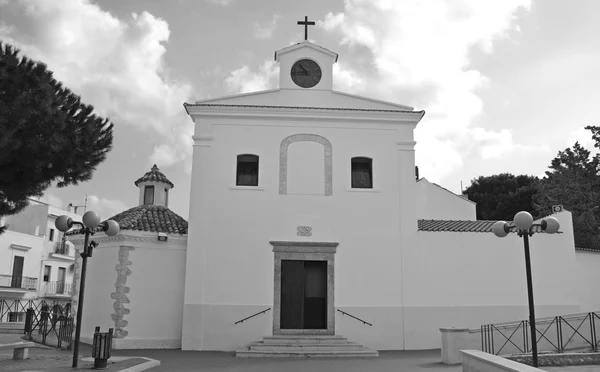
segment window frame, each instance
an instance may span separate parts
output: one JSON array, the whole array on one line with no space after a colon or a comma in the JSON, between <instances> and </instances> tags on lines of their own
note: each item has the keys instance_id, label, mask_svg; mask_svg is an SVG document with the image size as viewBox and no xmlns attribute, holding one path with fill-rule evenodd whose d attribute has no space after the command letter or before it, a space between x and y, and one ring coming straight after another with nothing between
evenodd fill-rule
<instances>
[{"instance_id":1,"label":"window frame","mask_svg":"<svg viewBox=\"0 0 600 372\"><path fill-rule=\"evenodd\" d=\"M250 187L254 188L259 187L260 183L260 156L256 154L246 153L236 155L235 179L235 187ZM240 184L240 163L245 163L256 164L256 184ZM244 157L252 158L255 161L242 161Z\"/></svg>"},{"instance_id":2,"label":"window frame","mask_svg":"<svg viewBox=\"0 0 600 372\"><path fill-rule=\"evenodd\" d=\"M50 265L44 265L43 280L43 282L50 282L51 274L52 270L52 266ZM47 269L48 273L46 275L46 269Z\"/></svg>"},{"instance_id":3,"label":"window frame","mask_svg":"<svg viewBox=\"0 0 600 372\"><path fill-rule=\"evenodd\" d=\"M355 190L375 190L374 173L373 158L366 156L353 156L350 160L350 189ZM369 167L370 187L355 187L354 182L353 174L354 170L354 164L362 163L360 162L367 163Z\"/></svg>"},{"instance_id":4,"label":"window frame","mask_svg":"<svg viewBox=\"0 0 600 372\"><path fill-rule=\"evenodd\" d=\"M143 198L144 205L153 205L155 201L155 186L153 185L145 185L144 188L144 200ZM152 190L151 195L151 202L148 203L147 201L148 195L148 190Z\"/></svg>"}]
</instances>

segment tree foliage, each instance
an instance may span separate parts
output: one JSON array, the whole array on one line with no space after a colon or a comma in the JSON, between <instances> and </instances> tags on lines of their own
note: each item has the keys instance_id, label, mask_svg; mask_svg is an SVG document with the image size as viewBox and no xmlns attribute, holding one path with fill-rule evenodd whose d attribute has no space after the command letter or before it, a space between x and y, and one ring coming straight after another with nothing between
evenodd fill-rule
<instances>
[{"instance_id":1,"label":"tree foliage","mask_svg":"<svg viewBox=\"0 0 600 372\"><path fill-rule=\"evenodd\" d=\"M590 156L591 152L576 142L574 146L558 152L557 156L552 160L546 175L539 183L539 191L534 198L534 205L538 213L545 215L550 214L552 205L561 205L572 213L575 245L579 247L590 248L600 248L600 231L599 227L600 217L600 178L598 174L598 168L600 164L600 155ZM595 147L599 147L600 133L600 127L585 127L593 133L592 137L596 142Z\"/></svg>"},{"instance_id":2,"label":"tree foliage","mask_svg":"<svg viewBox=\"0 0 600 372\"><path fill-rule=\"evenodd\" d=\"M532 197L537 193L537 188L538 178L533 176L523 175L515 175L508 173L503 173L498 175L486 176L481 176L473 180L470 186L464 190L463 194L468 195L469 199L477 203L476 211L478 220L504 220L511 221L516 213L522 210L533 211Z\"/></svg>"},{"instance_id":3,"label":"tree foliage","mask_svg":"<svg viewBox=\"0 0 600 372\"><path fill-rule=\"evenodd\" d=\"M28 205L27 197L41 196L54 180L59 188L90 180L97 166L105 160L107 153L112 149L113 133L113 125L109 121L94 114L94 108L81 102L81 98L53 78L53 73L47 69L45 64L19 56L19 50L7 44L0 43L0 216L11 215L19 212ZM0 234L5 230L0 226Z\"/></svg>"}]
</instances>

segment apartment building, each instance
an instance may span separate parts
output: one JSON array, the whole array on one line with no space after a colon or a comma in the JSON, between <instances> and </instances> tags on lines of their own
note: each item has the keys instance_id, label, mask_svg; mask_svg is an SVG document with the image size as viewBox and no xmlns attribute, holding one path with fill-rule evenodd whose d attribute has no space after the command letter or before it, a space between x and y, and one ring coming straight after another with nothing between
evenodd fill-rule
<instances>
[{"instance_id":1,"label":"apartment building","mask_svg":"<svg viewBox=\"0 0 600 372\"><path fill-rule=\"evenodd\" d=\"M67 241L62 233L55 228L55 220L59 216L64 214L80 222L83 210L76 213L70 206L67 211L30 198L30 205L18 214L1 218L0 226L5 225L7 229L4 234L0 235L0 322L23 322L25 315L23 305L31 300L46 300L46 302L69 301L71 296L75 257L73 244Z\"/></svg>"}]
</instances>

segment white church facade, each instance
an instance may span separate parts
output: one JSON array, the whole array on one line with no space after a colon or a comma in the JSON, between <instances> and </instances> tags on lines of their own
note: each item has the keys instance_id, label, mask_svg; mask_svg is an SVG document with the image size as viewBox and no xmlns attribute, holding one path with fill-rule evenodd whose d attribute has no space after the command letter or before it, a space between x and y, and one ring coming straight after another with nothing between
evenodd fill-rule
<instances>
[{"instance_id":1,"label":"white church facade","mask_svg":"<svg viewBox=\"0 0 600 372\"><path fill-rule=\"evenodd\" d=\"M414 130L425 114L408 106L337 92L332 89L335 53L305 40L274 53L281 70L277 89L195 102L183 105L195 124L189 224L168 210L167 194L173 185L155 167L135 184L140 188L139 205L114 217L124 226L117 237L94 236L99 245L89 262L84 316L83 335L89 337L95 325L117 328L115 348L180 348L184 350L243 350L265 338L321 337L333 339L343 336L372 350L440 349L440 327L478 327L482 324L527 319L527 296L522 242L514 235L499 240L491 232L492 221L476 221L474 203L416 175ZM574 246L570 212L564 211L553 215L560 221L562 234L537 234L531 239L532 265L538 317L600 309L600 301L580 284L600 280L592 262L600 263L600 253L586 252L583 260ZM156 218L156 208L179 228L163 223L142 223ZM163 193L149 201L145 186L154 186L152 193ZM80 250L83 239L74 241Z\"/></svg>"}]
</instances>

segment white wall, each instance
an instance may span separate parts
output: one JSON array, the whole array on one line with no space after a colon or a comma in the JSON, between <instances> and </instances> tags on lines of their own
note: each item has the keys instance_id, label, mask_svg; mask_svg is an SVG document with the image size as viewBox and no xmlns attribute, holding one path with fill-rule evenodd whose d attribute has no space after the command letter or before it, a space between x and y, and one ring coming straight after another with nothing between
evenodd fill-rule
<instances>
[{"instance_id":1,"label":"white wall","mask_svg":"<svg viewBox=\"0 0 600 372\"><path fill-rule=\"evenodd\" d=\"M27 277L38 278L38 288L39 286L39 272L40 262L44 249L44 241L43 237L39 237L7 230L4 234L0 235L0 275L4 276L0 279L0 286L10 286L10 278L4 277L5 276L11 276L14 262L14 256L20 256L24 257L24 261L23 276ZM26 295L14 293L0 289L0 296L10 297L15 296L23 296L26 298L34 297L38 292L34 291L28 292ZM12 245L23 246L31 249L16 249Z\"/></svg>"},{"instance_id":2,"label":"white wall","mask_svg":"<svg viewBox=\"0 0 600 372\"><path fill-rule=\"evenodd\" d=\"M418 219L453 220L476 220L476 204L449 191L440 186L430 182L423 177L416 183L417 195L417 215Z\"/></svg>"},{"instance_id":3,"label":"white wall","mask_svg":"<svg viewBox=\"0 0 600 372\"><path fill-rule=\"evenodd\" d=\"M576 264L576 274L578 286L580 303L581 303L581 312L596 312L600 311L600 291L597 289L600 282L600 251L592 252L591 251L575 250Z\"/></svg>"},{"instance_id":4,"label":"white wall","mask_svg":"<svg viewBox=\"0 0 600 372\"><path fill-rule=\"evenodd\" d=\"M407 249L404 253L404 258L408 264L403 277L407 349L439 348L439 327L476 328L483 324L522 320L528 318L527 295L523 241L515 233L501 239L490 233L424 232L419 232L419 243L416 249ZM537 317L552 316L579 312L578 278L573 274L577 269L571 226L571 216L568 211L555 215L560 221L563 234L535 234L530 240L532 275Z\"/></svg>"},{"instance_id":5,"label":"white wall","mask_svg":"<svg viewBox=\"0 0 600 372\"><path fill-rule=\"evenodd\" d=\"M87 260L87 269L82 334L82 340L90 343L95 326L100 326L102 332L107 332L110 327L116 331L119 325L128 333L124 338L115 338L114 343L116 349L149 348L181 348L181 340L186 248L185 244L173 243L174 235L168 235L169 242L157 242L157 233L147 232L125 231L120 234L121 239L108 238L103 234L96 234L93 239L100 244L94 249L93 256ZM122 305L127 310L121 320L113 318L117 296L117 286L123 286L123 294L128 298ZM120 258L125 250L129 251L128 259ZM82 246L81 239L75 241L79 250ZM119 272L122 268L127 273L119 278ZM77 277L77 286L79 286L79 277Z\"/></svg>"},{"instance_id":6,"label":"white wall","mask_svg":"<svg viewBox=\"0 0 600 372\"><path fill-rule=\"evenodd\" d=\"M357 310L372 319L388 314L396 327L371 328L371 340L380 339L401 348L401 289L396 283L400 282L401 239L399 227L406 223L406 229L416 235L416 217L410 211L415 202L410 188L414 186L414 153L398 151L398 141L411 141L413 123L362 122L329 120L309 121L291 118L274 120L227 118L212 119L197 126L196 136L208 135L205 130L211 128L212 144L195 146L190 211L190 228L184 318L184 349L231 350L262 337L272 323L272 313L250 321L248 325L233 325L236 321L273 305L273 251L269 242L274 240L339 242L336 263L335 303L337 307ZM333 176L333 195L279 195L280 144L286 137L300 133L316 134L330 140L332 147ZM256 154L260 156L259 189L235 188L236 158L237 154ZM364 155L373 159L375 190L351 190L350 158ZM306 177L314 177L305 185L288 185L289 191L312 187L323 184L323 166L302 168L302 163L292 159L289 164ZM299 158L301 150L323 153L322 146L312 143L296 142L290 145L289 156ZM399 207L400 188L406 193L405 208L406 220L401 221ZM296 233L297 226L312 226L313 236L300 238ZM354 324L345 324L340 320L340 332L352 331Z\"/></svg>"}]
</instances>

